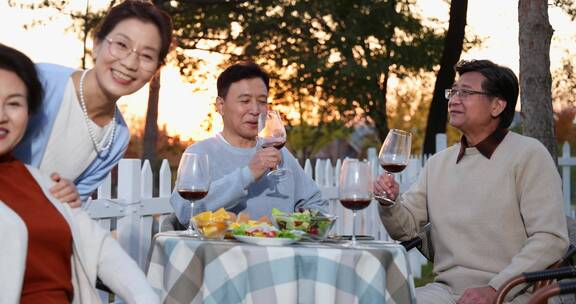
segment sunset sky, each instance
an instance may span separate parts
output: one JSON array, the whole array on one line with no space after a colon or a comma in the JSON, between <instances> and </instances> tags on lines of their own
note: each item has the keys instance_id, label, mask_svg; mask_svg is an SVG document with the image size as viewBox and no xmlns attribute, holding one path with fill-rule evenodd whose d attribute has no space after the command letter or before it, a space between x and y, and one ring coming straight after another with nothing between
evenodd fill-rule
<instances>
[{"instance_id":1,"label":"sunset sky","mask_svg":"<svg viewBox=\"0 0 576 304\"><path fill-rule=\"evenodd\" d=\"M49 21L44 25L25 30L21 27L35 18L44 17L52 12L40 12L22 11L8 6L5 0L0 0L0 21L2 29L0 33L0 42L17 48L24 52L37 62L50 62L75 67L79 66L82 51L82 47L75 34L64 31L70 24L69 19L62 17ZM201 139L210 135L201 131L200 125L206 114L210 112L216 95L215 84L216 77L220 71L216 67L219 57L195 51L194 56L202 56L210 61L210 65L204 68L211 73L208 80L193 85L185 82L174 67L170 66L165 67L162 72L162 85L160 95L159 126L166 124L171 135L178 134L183 138ZM463 59L479 58L488 59L508 66L518 72L518 42L517 1L507 0L470 0L468 8L468 32L477 34L486 40L481 48L474 49L463 55ZM576 22L572 22L559 8L549 9L550 21L555 31L552 43L551 56L552 69L559 67L560 60L568 49L576 49ZM128 121L139 119L145 115L148 90L147 86L135 94L122 98L119 102ZM434 17L442 21L447 21L449 6L442 0L419 0L418 3L425 16ZM91 6L97 8L106 7L108 0L90 0ZM79 9L83 9L86 4L86 0L71 1ZM22 2L36 2L29 0L22 0Z\"/></svg>"}]
</instances>

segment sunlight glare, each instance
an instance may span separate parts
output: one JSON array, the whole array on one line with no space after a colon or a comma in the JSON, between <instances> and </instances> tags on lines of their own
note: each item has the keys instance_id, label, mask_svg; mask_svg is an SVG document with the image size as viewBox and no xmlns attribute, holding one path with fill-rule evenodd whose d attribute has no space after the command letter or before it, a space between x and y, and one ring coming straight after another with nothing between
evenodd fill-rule
<instances>
[{"instance_id":1,"label":"sunlight glare","mask_svg":"<svg viewBox=\"0 0 576 304\"><path fill-rule=\"evenodd\" d=\"M178 68L168 65L162 69L161 80L158 125L160 129L166 124L168 135L173 136L179 135L181 139L187 140L191 139L198 140L204 139L212 135L212 132L208 133L202 130L201 125L208 113L213 112L213 102L216 96L215 85L211 86L204 83L198 84L192 84L185 82L179 73ZM146 114L148 98L148 85L137 92L120 100L118 104L124 107L127 122L133 119L144 119Z\"/></svg>"}]
</instances>

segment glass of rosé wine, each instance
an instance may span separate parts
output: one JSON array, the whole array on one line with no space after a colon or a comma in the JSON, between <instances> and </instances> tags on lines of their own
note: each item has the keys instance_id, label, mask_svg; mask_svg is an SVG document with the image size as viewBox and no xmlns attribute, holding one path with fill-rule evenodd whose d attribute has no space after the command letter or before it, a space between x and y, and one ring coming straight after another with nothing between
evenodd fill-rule
<instances>
[{"instance_id":1,"label":"glass of ros\u00e9 wine","mask_svg":"<svg viewBox=\"0 0 576 304\"><path fill-rule=\"evenodd\" d=\"M260 142L262 148L273 147L279 150L283 148L287 140L287 135L281 118L278 112L270 110L259 114L258 125L259 131L258 135ZM273 176L278 178L282 178L289 173L289 169L279 168L278 167L266 174L269 176Z\"/></svg>"}]
</instances>

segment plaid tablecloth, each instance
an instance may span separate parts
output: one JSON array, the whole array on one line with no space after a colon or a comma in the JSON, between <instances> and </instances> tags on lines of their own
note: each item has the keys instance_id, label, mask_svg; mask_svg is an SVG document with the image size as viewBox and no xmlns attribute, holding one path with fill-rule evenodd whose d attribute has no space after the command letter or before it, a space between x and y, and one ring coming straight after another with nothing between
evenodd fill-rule
<instances>
[{"instance_id":1,"label":"plaid tablecloth","mask_svg":"<svg viewBox=\"0 0 576 304\"><path fill-rule=\"evenodd\" d=\"M298 243L283 247L261 246L242 243L235 241L202 241L197 239L178 236L171 232L156 234L147 275L149 281L164 303L380 303L415 303L413 279L409 270L407 254L403 246L373 241L369 242L361 242L361 248L350 249L337 244Z\"/></svg>"}]
</instances>

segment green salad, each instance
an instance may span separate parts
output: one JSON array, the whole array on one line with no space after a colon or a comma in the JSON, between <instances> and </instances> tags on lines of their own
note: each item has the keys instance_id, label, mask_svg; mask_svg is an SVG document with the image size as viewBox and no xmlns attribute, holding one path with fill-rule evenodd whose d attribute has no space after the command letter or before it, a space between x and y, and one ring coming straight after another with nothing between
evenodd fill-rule
<instances>
[{"instance_id":1,"label":"green salad","mask_svg":"<svg viewBox=\"0 0 576 304\"><path fill-rule=\"evenodd\" d=\"M299 230L307 233L313 236L324 238L331 228L335 220L334 216L325 215L316 210L304 210L300 212L295 212L291 214L288 214L273 207L272 211L272 215L278 226L282 230Z\"/></svg>"},{"instance_id":2,"label":"green salad","mask_svg":"<svg viewBox=\"0 0 576 304\"><path fill-rule=\"evenodd\" d=\"M267 224L260 224L255 226L247 223L241 223L234 226L231 230L232 235L249 236L257 237L278 238L283 238L298 239L301 237L295 233L291 231L276 228Z\"/></svg>"}]
</instances>

